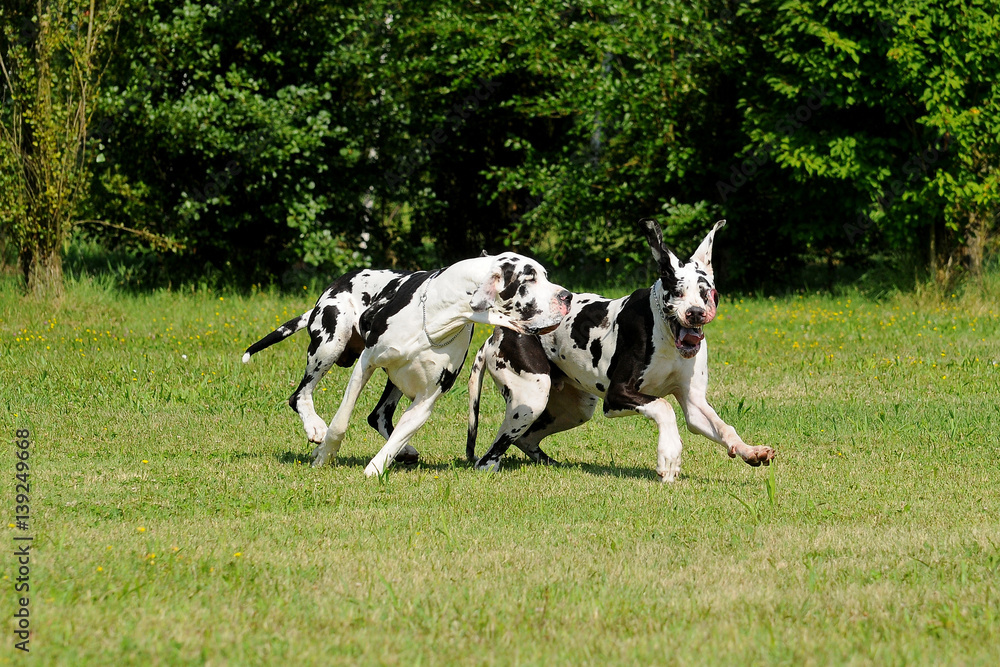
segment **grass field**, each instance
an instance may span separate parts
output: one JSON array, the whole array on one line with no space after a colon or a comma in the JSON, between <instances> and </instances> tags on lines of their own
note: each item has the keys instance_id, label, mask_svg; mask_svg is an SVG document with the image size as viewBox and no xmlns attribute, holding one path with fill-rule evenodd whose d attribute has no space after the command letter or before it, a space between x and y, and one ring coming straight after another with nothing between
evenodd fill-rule
<instances>
[{"instance_id":1,"label":"grass field","mask_svg":"<svg viewBox=\"0 0 1000 667\"><path fill-rule=\"evenodd\" d=\"M467 369L414 441L424 464L368 481L361 470L382 444L362 420L382 389L378 381L366 391L336 465L312 470L300 422L284 402L300 378L307 343L303 333L240 364L244 347L310 304L317 294L244 296L186 291L126 296L87 280L75 282L57 306L23 301L10 276L0 279L0 364L8 517L15 515L15 429L30 429L31 518L27 532L10 525L4 552L13 553L15 535L34 537L30 569L31 661L37 664L147 665L198 664L761 664L996 665L1000 660L1000 305L997 279L978 295L895 294L876 299L853 293L725 300L707 330L712 378L708 399L749 443L775 446L779 456L770 470L727 459L721 447L682 429L685 451L681 480L671 486L655 481L655 429L641 418L603 419L548 440L545 450L565 464L554 469L531 466L514 450L500 475L477 474L464 461ZM3 559L5 636L0 664L18 662L13 633L18 565L10 555ZM320 386L318 409L328 419L336 409L348 372L337 368ZM490 385L484 405L481 452L500 422L502 401Z\"/></svg>"}]
</instances>

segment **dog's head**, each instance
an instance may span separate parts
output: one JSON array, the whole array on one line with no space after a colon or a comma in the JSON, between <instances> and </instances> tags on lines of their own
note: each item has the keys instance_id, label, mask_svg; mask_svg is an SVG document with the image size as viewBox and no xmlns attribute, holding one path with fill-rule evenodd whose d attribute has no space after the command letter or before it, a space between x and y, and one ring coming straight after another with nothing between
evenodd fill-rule
<instances>
[{"instance_id":1,"label":"dog's head","mask_svg":"<svg viewBox=\"0 0 1000 667\"><path fill-rule=\"evenodd\" d=\"M726 224L724 219L716 222L687 263L680 260L668 246L663 242L661 228L655 220L645 219L640 222L644 228L653 256L659 267L661 289L653 291L659 296L659 307L674 336L675 345L682 357L693 358L699 350L704 336L702 327L715 318L719 297L714 284L714 277L711 259L715 233Z\"/></svg>"},{"instance_id":2,"label":"dog's head","mask_svg":"<svg viewBox=\"0 0 1000 667\"><path fill-rule=\"evenodd\" d=\"M503 253L493 258L486 278L472 297L470 304L474 314L474 320L510 328L523 334L536 335L547 333L555 329L568 312L571 301L571 292L549 281L545 269L536 261L514 253Z\"/></svg>"}]
</instances>

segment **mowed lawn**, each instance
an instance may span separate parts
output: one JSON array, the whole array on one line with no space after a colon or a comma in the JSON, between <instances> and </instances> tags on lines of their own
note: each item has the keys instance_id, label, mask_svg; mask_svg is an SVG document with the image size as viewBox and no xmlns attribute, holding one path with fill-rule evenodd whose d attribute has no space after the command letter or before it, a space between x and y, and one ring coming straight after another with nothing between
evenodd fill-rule
<instances>
[{"instance_id":1,"label":"mowed lawn","mask_svg":"<svg viewBox=\"0 0 1000 667\"><path fill-rule=\"evenodd\" d=\"M500 474L477 473L464 461L468 368L414 440L424 463L369 481L361 472L382 441L363 421L382 389L381 374L368 386L335 466L312 470L299 418L284 403L301 377L308 338L303 332L241 364L245 347L311 304L318 293L237 295L186 291L125 295L85 280L72 284L57 306L24 301L9 275L0 280L0 390L6 446L4 515L14 517L14 429L31 429L31 517L28 532L9 526L4 552L12 554L15 536L33 536L30 578L31 654L35 664L151 665L194 664L723 664L996 665L1000 660L1000 313L996 279L980 294L885 296L800 294L781 298L724 298L709 336L712 405L749 443L772 445L779 455L769 470L729 459L719 445L681 429L685 445L681 479L665 486L654 475L656 429L640 417L603 419L546 440L544 448L564 465L538 468L512 450ZM16 563L10 554L3 559L5 634L0 663L19 661L13 646ZM349 371L337 368L321 383L317 406L327 420L335 410ZM503 402L488 380L479 452L499 426ZM487 333L477 329L473 353Z\"/></svg>"}]
</instances>

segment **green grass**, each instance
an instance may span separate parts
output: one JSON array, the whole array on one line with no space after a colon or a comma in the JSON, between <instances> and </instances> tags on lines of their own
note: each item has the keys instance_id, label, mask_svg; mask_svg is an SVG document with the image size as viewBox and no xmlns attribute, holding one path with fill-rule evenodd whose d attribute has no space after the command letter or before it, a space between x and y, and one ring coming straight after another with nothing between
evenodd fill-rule
<instances>
[{"instance_id":1,"label":"green grass","mask_svg":"<svg viewBox=\"0 0 1000 667\"><path fill-rule=\"evenodd\" d=\"M500 475L477 474L463 462L467 371L414 441L425 463L369 481L361 471L382 443L363 421L382 389L378 379L367 389L335 466L312 470L299 419L284 403L300 378L307 339L297 336L240 364L244 347L310 304L316 294L243 296L190 291L126 296L82 279L55 306L24 301L10 276L0 279L0 398L8 443L16 427L32 429L32 660L38 664L879 664L996 664L1000 658L1000 305L980 295L894 295L875 300L860 293L725 300L708 331L713 405L750 443L774 446L779 455L772 469L754 469L727 458L720 446L686 432L682 477L672 486L655 481L655 429L641 418L603 419L547 440L545 450L565 464L551 469L529 465L514 451ZM336 368L321 385L317 408L328 419L336 408L348 371ZM502 402L491 386L484 404L481 452L499 424ZM3 609L12 630L14 561L3 558ZM14 516L14 458L8 445L6 514ZM17 660L8 631L0 663ZM7 554L20 531L8 528Z\"/></svg>"}]
</instances>

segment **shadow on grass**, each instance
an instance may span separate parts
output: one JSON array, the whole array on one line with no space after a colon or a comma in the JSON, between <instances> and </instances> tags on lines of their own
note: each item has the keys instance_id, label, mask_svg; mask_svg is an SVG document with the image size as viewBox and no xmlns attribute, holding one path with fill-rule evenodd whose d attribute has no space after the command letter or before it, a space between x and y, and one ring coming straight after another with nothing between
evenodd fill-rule
<instances>
[{"instance_id":1,"label":"shadow on grass","mask_svg":"<svg viewBox=\"0 0 1000 667\"><path fill-rule=\"evenodd\" d=\"M660 478L652 467L632 467L576 462L560 462L557 467L564 469L572 469L579 470L586 474L601 477L612 477L644 480L660 483ZM682 471L677 480L701 486L718 485L724 483L723 478L689 474ZM531 467L540 465L530 460L523 458L504 459L501 470L514 470L523 467ZM741 487L756 487L760 480L752 475L736 483Z\"/></svg>"},{"instance_id":2,"label":"shadow on grass","mask_svg":"<svg viewBox=\"0 0 1000 667\"><path fill-rule=\"evenodd\" d=\"M643 480L660 483L659 477L653 468L616 466L577 462L561 462L554 467L567 470L578 470L591 476ZM413 464L396 464L391 469L395 471L405 471L421 469L433 471L442 471L456 469L468 469L474 474L492 475L497 474L477 470L463 457L456 456L449 462L440 462L430 463L423 461ZM308 453L287 451L273 456L284 465L312 465L312 456ZM503 458L499 474L508 471L539 467L539 464L529 459L520 457ZM339 456L333 459L332 464L338 467L355 467L363 469L370 461L370 457L358 456ZM682 472L678 480L704 486L722 484L722 478L692 475ZM758 482L757 478L751 477L738 484L742 487L756 486Z\"/></svg>"},{"instance_id":3,"label":"shadow on grass","mask_svg":"<svg viewBox=\"0 0 1000 667\"><path fill-rule=\"evenodd\" d=\"M423 460L413 464L396 464L392 466L392 470L411 470L420 469L441 471L468 464L462 459L456 459L461 464L435 463L429 463ZM274 455L280 463L287 465L312 465L313 458L310 453L294 452L287 451L279 455ZM367 466L371 459L370 457L352 456L337 456L331 460L331 465L339 467L357 467L363 469Z\"/></svg>"},{"instance_id":4,"label":"shadow on grass","mask_svg":"<svg viewBox=\"0 0 1000 667\"><path fill-rule=\"evenodd\" d=\"M659 482L659 476L651 468L645 468L614 466L596 464L578 463L580 464L563 465L567 467L575 467L591 475L624 478L650 480Z\"/></svg>"},{"instance_id":5,"label":"shadow on grass","mask_svg":"<svg viewBox=\"0 0 1000 667\"><path fill-rule=\"evenodd\" d=\"M651 480L658 481L658 477L652 469L646 468L613 466L575 462L559 462L555 467L568 470L572 469L579 470L587 474L597 476ZM541 465L527 458L515 457L506 457L502 460L500 472L525 468L531 468ZM470 465L463 459L455 459L465 466Z\"/></svg>"}]
</instances>

